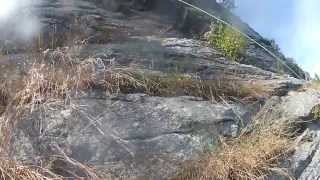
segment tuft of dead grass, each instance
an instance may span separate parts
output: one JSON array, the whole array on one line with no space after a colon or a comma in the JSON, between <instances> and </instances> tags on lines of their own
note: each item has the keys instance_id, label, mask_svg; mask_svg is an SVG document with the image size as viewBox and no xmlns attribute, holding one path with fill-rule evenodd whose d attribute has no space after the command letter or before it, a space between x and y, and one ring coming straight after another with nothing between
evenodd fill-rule
<instances>
[{"instance_id":1,"label":"tuft of dead grass","mask_svg":"<svg viewBox=\"0 0 320 180\"><path fill-rule=\"evenodd\" d=\"M176 96L190 96L201 97L205 99L213 102L220 101L224 99L228 100L233 98L248 99L256 99L262 96L266 96L266 93L260 89L253 88L257 86L251 86L248 84L244 84L241 82L233 80L222 79L216 80L203 80L198 77L194 75L186 74L172 74L158 75L150 74L143 77L138 77L138 79L142 79L145 88L146 88L144 92L150 95L155 96L163 96L167 97Z\"/></svg>"},{"instance_id":2,"label":"tuft of dead grass","mask_svg":"<svg viewBox=\"0 0 320 180\"><path fill-rule=\"evenodd\" d=\"M284 168L283 170L280 166L281 161L291 153L291 140L287 137L277 131L270 129L269 129L258 132L240 136L239 138L229 141L223 142L220 148L215 151L205 155L204 157L197 161L187 162L187 164L179 174L171 180L243 180L266 179L268 176L276 174L288 177L288 179L293 179Z\"/></svg>"},{"instance_id":3,"label":"tuft of dead grass","mask_svg":"<svg viewBox=\"0 0 320 180\"><path fill-rule=\"evenodd\" d=\"M103 62L93 59L88 59L80 63L68 62L70 61L57 64L53 64L45 62L35 63L31 67L22 81L20 87L12 98L15 105L19 107L28 104L33 109L34 105L40 104L55 99L68 99L71 95L80 94L85 91L92 88L100 88L107 92L107 94L132 93L145 93L154 96L191 96L202 97L205 99L215 101L222 98L227 99L231 97L244 98L250 97L254 99L266 94L261 90L236 81L226 80L202 80L197 77L183 74L165 74L157 75L144 72L140 72L136 69L119 67L106 67Z\"/></svg>"},{"instance_id":4,"label":"tuft of dead grass","mask_svg":"<svg viewBox=\"0 0 320 180\"><path fill-rule=\"evenodd\" d=\"M302 92L307 90L312 89L310 90L320 91L320 80L314 79L316 80L312 80L304 84L299 90L299 91L303 91Z\"/></svg>"},{"instance_id":5,"label":"tuft of dead grass","mask_svg":"<svg viewBox=\"0 0 320 180\"><path fill-rule=\"evenodd\" d=\"M76 179L84 179L97 180L104 179L106 180L111 179L111 175L106 173L104 174L96 174L96 170L73 159L69 157L60 149L61 153L59 156L53 156L48 164L44 160L42 163L43 167L33 166L24 165L13 160L6 159L4 158L0 158L0 179L3 180L53 180Z\"/></svg>"},{"instance_id":6,"label":"tuft of dead grass","mask_svg":"<svg viewBox=\"0 0 320 180\"><path fill-rule=\"evenodd\" d=\"M183 95L202 97L205 99L215 101L221 99L229 99L229 97L235 97L244 98L250 96L256 98L261 89L246 87L236 81L220 80L201 80L199 77L182 74L150 74L146 72L140 72L136 69L110 66L106 66L105 63L97 59L89 59L81 61L72 60L71 57L65 56L63 52L56 52L49 62L45 57L35 62L28 70L25 77L19 82L15 92L7 92L10 87L7 87L5 83L0 88L0 108L3 102L5 111L1 117L1 137L2 147L9 143L11 135L16 123L26 111L32 111L40 106L52 101L62 100L67 102L71 96L77 96L92 88L99 88L103 90L108 94L129 93L144 93L155 96L185 96ZM271 149L270 151L260 152L259 157L249 159L243 159L236 162L232 160L231 153L242 157L246 155L243 149L247 148L254 149L265 139L257 139L253 144L245 146L240 142L227 143L222 149L219 156L207 160L196 164L201 164L196 169L196 175L188 174L182 175L183 178L193 178L213 177L224 178L226 174L244 177L249 177L258 176L267 171L258 168L265 161L270 161L270 157L281 149ZM59 167L59 163L68 163L73 165L77 171L81 171L86 176L97 178L88 168L66 157L64 161L55 161L56 165L54 167ZM47 177L42 177L35 171L29 170L25 166L25 171L29 173L27 176L43 179ZM240 173L254 167L249 167L250 161L256 163L257 169L249 172L252 176ZM235 171L241 163L248 162L241 171ZM212 168L217 168L222 164L221 169L217 169L209 170ZM276 136L272 137L268 136L271 139L277 140ZM276 147L269 143L271 147ZM221 153L229 151L227 154ZM215 167L215 163L220 165ZM228 159L227 163L223 162ZM63 171L59 169L56 171ZM64 172L67 174L71 172Z\"/></svg>"},{"instance_id":7,"label":"tuft of dead grass","mask_svg":"<svg viewBox=\"0 0 320 180\"><path fill-rule=\"evenodd\" d=\"M310 82L307 86L315 90L319 90L320 92L320 80L314 80Z\"/></svg>"},{"instance_id":8,"label":"tuft of dead grass","mask_svg":"<svg viewBox=\"0 0 320 180\"><path fill-rule=\"evenodd\" d=\"M9 93L7 87L7 83L5 82L0 82L0 115L4 112L8 103L9 99Z\"/></svg>"},{"instance_id":9,"label":"tuft of dead grass","mask_svg":"<svg viewBox=\"0 0 320 180\"><path fill-rule=\"evenodd\" d=\"M15 161L6 159L0 159L0 179L5 180L53 180L74 179L82 179L99 180L103 178L98 176L95 172L95 170L72 159L66 156L56 158L51 167L43 167L29 166L23 165ZM110 175L105 174L103 179L109 179ZM61 167L65 167L64 169Z\"/></svg>"},{"instance_id":10,"label":"tuft of dead grass","mask_svg":"<svg viewBox=\"0 0 320 180\"><path fill-rule=\"evenodd\" d=\"M91 58L81 61L68 56L64 49L59 49L53 52L46 52L36 60L34 61L33 65L29 68L21 82L16 82L15 92L10 92L10 96L7 96L6 91L13 88L8 87L0 88L0 100L5 102L2 109L5 110L1 126L3 134L10 134L10 131L18 120L20 115L27 110L33 111L37 106L42 105L48 102L60 100L67 102L71 97L84 94L91 89L102 89L106 94L133 93L145 93L154 96L193 96L200 97L214 102L223 99L228 99L232 97L236 97L241 99L249 97L254 99L258 98L256 88L251 88L239 82L227 80L202 80L198 77L192 75L178 74L155 74L137 69L112 66L109 66L99 59ZM9 142L9 138L1 142Z\"/></svg>"},{"instance_id":11,"label":"tuft of dead grass","mask_svg":"<svg viewBox=\"0 0 320 180\"><path fill-rule=\"evenodd\" d=\"M44 51L43 54L34 56L35 60L32 66L28 68L25 77L19 82L15 82L16 86L12 88L6 87L8 89L13 89L17 92L10 92L10 97L6 97L2 91L0 86L0 96L5 98L6 104L10 104L19 107L27 105L32 109L39 104L57 99L63 99L67 100L71 95L78 95L90 89L94 88L103 89L107 94L130 93L145 93L154 96L191 96L202 97L207 100L216 101L223 99L229 99L234 97L242 99L246 98L254 100L267 94L264 90L256 85L246 84L241 82L223 79L217 80L203 80L196 76L181 74L154 74L150 73L145 70L139 72L139 69L119 67L113 66L99 59L89 58L85 60L81 60L71 56L68 52L68 48L57 48L57 49Z\"/></svg>"},{"instance_id":12,"label":"tuft of dead grass","mask_svg":"<svg viewBox=\"0 0 320 180\"><path fill-rule=\"evenodd\" d=\"M22 165L10 160L2 159L0 159L0 179L7 180L62 180L62 178L51 173L49 171L41 170L27 166Z\"/></svg>"}]
</instances>

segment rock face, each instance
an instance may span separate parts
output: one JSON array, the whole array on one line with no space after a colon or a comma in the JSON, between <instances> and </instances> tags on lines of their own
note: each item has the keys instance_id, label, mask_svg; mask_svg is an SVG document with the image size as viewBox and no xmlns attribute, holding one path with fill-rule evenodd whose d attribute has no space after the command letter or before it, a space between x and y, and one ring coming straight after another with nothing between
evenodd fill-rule
<instances>
[{"instance_id":1,"label":"rock face","mask_svg":"<svg viewBox=\"0 0 320 180\"><path fill-rule=\"evenodd\" d=\"M190 8L177 1L167 0L163 1L155 0L140 1L132 0L125 0L117 1L113 0L95 1L86 1L82 0L76 1L72 0L62 1L53 1L38 1L33 6L32 11L39 21L40 29L38 33L34 35L36 43L31 47L28 41L25 48L52 48L63 45L68 45L76 43L102 44L111 43L115 41L124 42L124 40L133 36L145 36L167 37L200 36L207 31L212 20L200 16ZM294 72L286 67L282 67L277 60L264 50L253 44L249 44L242 62L243 63L255 66L271 72L283 72L299 78L305 78L305 73L296 65L291 60L287 60L279 51L272 47L272 43L264 39L257 33L235 16L222 7L214 1L204 0L199 1L189 1L192 3L211 12L220 18L227 19L237 27L242 29L254 39L281 58ZM3 43L1 48L5 52L16 52L24 48L21 44L14 46L14 42L10 43ZM10 38L6 39L0 38L6 42L10 42ZM228 18L224 17L226 13Z\"/></svg>"},{"instance_id":2,"label":"rock face","mask_svg":"<svg viewBox=\"0 0 320 180\"><path fill-rule=\"evenodd\" d=\"M319 122L310 116L311 109L320 103L320 93L313 90L298 92L292 92L288 95L283 97L275 96L266 101L260 110L261 103L249 104L229 104L219 103L215 104L193 97L152 97L142 94L135 94L113 97L108 97L100 92L92 92L80 98L72 99L67 107L63 102L58 102L41 105L38 110L26 115L20 123L16 126L9 151L11 156L20 161L39 165L52 155L66 155L82 163L88 164L105 173L112 174L112 179L124 177L136 179L166 179L178 171L182 161L198 158L203 152L212 150L216 145L219 136L236 137L241 128L250 123L256 111L257 120L272 123L279 121L287 121L301 125L294 152L285 162L284 166L289 169L294 177L301 180L310 179L316 179L320 177L317 170L319 165L319 139L320 126ZM65 172L61 171L57 172L65 176ZM68 164L62 167L68 169ZM274 179L281 179L284 177L277 177Z\"/></svg>"},{"instance_id":3,"label":"rock face","mask_svg":"<svg viewBox=\"0 0 320 180\"><path fill-rule=\"evenodd\" d=\"M259 98L254 102L235 98L231 101L210 102L202 98L186 96L180 97L154 97L143 94L129 94L107 95L96 88L87 91L81 96L73 96L62 102L58 101L36 104L36 108L27 111L15 125L8 150L10 157L24 163L40 166L50 164L55 172L65 177L87 177L73 167L76 161L91 166L101 174L111 175L111 179L165 179L175 174L184 161L198 158L202 153L216 148L219 137L236 137L242 129L251 124L256 115L258 121L299 120L312 120L309 116L311 108L320 103L319 93L314 91L293 92L305 84L303 71L294 63L287 59L266 40L238 18L212 0L188 1L222 18L227 14L228 20L285 61L295 72L285 69L281 70L282 74L278 74L278 62L265 51L253 44L249 44L241 61L235 62L230 60L217 50L209 46L198 38L209 29L211 20L198 15L191 9L174 0L49 0L36 2L31 11L39 21L39 32L30 39L21 41L9 36L0 36L0 44L5 56L0 56L0 80L7 80L12 92L29 70L33 63L32 59L39 56L28 53L30 49L37 53L40 49L41 56L55 64L55 57L63 53L75 63L79 63L91 58L103 63L104 68L115 67L126 67L154 73L192 75L203 81L219 80L240 82L249 85L255 85L268 91L268 96ZM302 140L312 136L311 141L301 141L289 163L293 174L302 180L319 178L319 173L314 171L314 166L319 167L319 122L313 122L303 126ZM53 157L62 157L72 158L67 162L59 162Z\"/></svg>"},{"instance_id":4,"label":"rock face","mask_svg":"<svg viewBox=\"0 0 320 180\"><path fill-rule=\"evenodd\" d=\"M236 136L239 130L241 120L250 121L248 114L250 108L239 105L233 105L213 104L190 97L167 98L151 97L141 94L133 94L120 97L96 99L99 97L82 98L72 100L72 106L65 107L60 102L41 107L47 111L45 115L36 110L16 127L12 143L11 153L16 159L27 163L38 164L44 159L53 154L61 155L62 152L82 163L94 165L105 172L113 173L116 177L124 177L154 179L163 179L176 172L181 162L195 158L206 149L210 150L216 144L218 136Z\"/></svg>"},{"instance_id":5,"label":"rock face","mask_svg":"<svg viewBox=\"0 0 320 180\"><path fill-rule=\"evenodd\" d=\"M269 121L269 123L273 123L277 121L287 121L295 123L301 126L300 131L300 135L297 139L297 143L295 147L295 151L291 158L286 161L285 165L291 172L291 173L296 179L303 180L319 179L320 175L318 170L320 166L319 161L320 160L319 153L319 148L320 138L319 140L320 126L319 121L310 116L312 108L320 103L320 92L313 90L308 90L301 92L293 92L289 95L284 97L274 97L267 101L263 108L259 111L260 115L259 117L260 121Z\"/></svg>"},{"instance_id":6,"label":"rock face","mask_svg":"<svg viewBox=\"0 0 320 180\"><path fill-rule=\"evenodd\" d=\"M300 138L301 140L300 144L296 147L296 151L291 160L292 164L292 168L297 179L302 180L320 179L320 174L318 170L320 166L319 145L320 141L319 136L320 130L319 121L310 116L312 108L320 103L320 96L319 92L309 91L304 93L298 93L294 96L289 97L286 103L288 108L286 113L296 117L306 117L302 119L307 120L307 124L305 125L305 129Z\"/></svg>"}]
</instances>

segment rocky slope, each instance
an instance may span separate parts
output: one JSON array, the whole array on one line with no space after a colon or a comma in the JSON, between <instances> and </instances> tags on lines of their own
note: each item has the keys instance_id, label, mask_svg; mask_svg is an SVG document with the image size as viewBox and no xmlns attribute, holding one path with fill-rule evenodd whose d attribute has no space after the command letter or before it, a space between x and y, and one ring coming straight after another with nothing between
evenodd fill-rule
<instances>
[{"instance_id":1,"label":"rocky slope","mask_svg":"<svg viewBox=\"0 0 320 180\"><path fill-rule=\"evenodd\" d=\"M257 121L273 123L280 121L290 121L302 124L298 134L300 141L296 144L294 153L282 163L296 179L316 179L320 177L315 167L319 166L318 148L319 142L319 124L310 114L313 107L320 103L320 93L314 90L299 90L306 82L295 75L305 78L304 72L295 64L287 59L266 40L235 16L214 1L202 0L193 3L223 18L227 16L229 21L279 56L292 68L297 72L293 73L284 67L279 74L279 63L269 54L254 44L249 44L240 63L232 61L217 50L209 46L199 38L209 29L210 19L200 16L178 2L169 0L98 0L56 1L50 0L36 3L32 8L32 12L39 20L41 27L39 34L31 40L23 41L6 36L2 37L1 49L4 55L0 57L0 81L6 81L7 97L15 97L16 89L21 86L21 78L28 82L30 76L47 81L42 75L30 71L39 60L54 66L61 65L67 67L93 60L100 63L93 64L94 78L94 86L79 93L70 90L60 98L44 100L31 97L19 108L13 107L14 103L3 103L5 111L2 116L2 124L3 147L7 156L23 163L51 169L55 173L65 177L95 179L82 171L84 165L90 166L104 179L166 179L175 175L184 161L198 159L203 153L214 150L218 145L220 137L234 138ZM167 82L165 86L156 86L176 91L172 93L150 93L137 85L126 91L118 85L117 93L106 92L99 84L105 78L100 72L117 67L139 70L146 76L157 74L161 76L180 76L176 80ZM193 93L185 89L175 90L170 89L171 85L181 83L180 75L191 77L204 83L216 83L215 87L225 88L212 94L212 90ZM231 98L226 88L220 85L226 82L233 82L227 85L251 90L242 90ZM247 91L248 97L239 96ZM276 180L282 178L275 175ZM211 94L214 98L208 98Z\"/></svg>"}]
</instances>

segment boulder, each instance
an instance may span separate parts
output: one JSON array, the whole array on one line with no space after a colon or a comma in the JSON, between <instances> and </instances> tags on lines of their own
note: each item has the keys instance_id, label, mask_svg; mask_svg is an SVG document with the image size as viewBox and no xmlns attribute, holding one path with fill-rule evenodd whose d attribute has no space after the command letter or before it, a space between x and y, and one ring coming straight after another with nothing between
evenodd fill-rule
<instances>
[{"instance_id":1,"label":"boulder","mask_svg":"<svg viewBox=\"0 0 320 180\"><path fill-rule=\"evenodd\" d=\"M117 177L123 177L155 179L164 179L176 172L179 166L185 160L196 159L202 153L215 147L218 141L219 136L236 137L241 127L241 123L250 121L248 114L251 108L242 105L232 104L228 105L220 104L212 104L197 98L185 97L164 98L160 97L150 97L143 94L134 94L109 98L100 97L93 93L87 97L71 100L69 105L65 106L63 102L52 103L40 106L38 110L34 111L30 114L26 114L17 125L14 131L9 150L11 157L22 162L41 165L47 158L64 154L77 161L92 166L100 172L107 172ZM68 169L67 166L58 169ZM65 173L61 171L56 173Z\"/></svg>"},{"instance_id":2,"label":"boulder","mask_svg":"<svg viewBox=\"0 0 320 180\"><path fill-rule=\"evenodd\" d=\"M311 111L315 106L320 104L320 94L318 91L309 89L301 92L291 92L288 96L280 97L274 97L268 100L257 115L258 122L265 122L273 124L282 121L292 123L300 128L297 130L298 137L293 147L295 152L289 158L284 161L283 166L289 170L289 171L296 179L303 180L320 179L320 174L318 170L320 167L320 153L319 149L320 139L320 122L311 116ZM276 179L281 179L278 175Z\"/></svg>"},{"instance_id":3,"label":"boulder","mask_svg":"<svg viewBox=\"0 0 320 180\"><path fill-rule=\"evenodd\" d=\"M96 87L85 92L79 96L72 96L62 100L39 102L31 110L26 107L21 117L14 126L7 151L10 157L23 163L41 167L45 166L65 177L87 177L73 166L78 162L94 168L100 175L111 174L112 178L135 179L165 179L174 174L186 160L196 159L205 152L216 149L220 137L237 137L242 129L252 124L252 119L274 123L281 120L298 122L307 120L313 123L302 124L301 141L297 144L295 153L288 161L293 174L302 180L319 178L319 173L312 170L319 165L319 124L309 116L312 108L320 102L320 93L312 90L294 92L306 83L302 77L297 77L287 69L283 69L280 75L277 60L259 47L251 43L246 48L243 59L239 62L233 61L197 37L201 37L211 24L212 19L201 16L192 9L174 0L49 0L36 2L31 11L38 21L39 29L31 39L21 41L0 28L0 48L4 55L0 57L0 81L8 81L8 96L14 97L30 67L39 61L54 65L64 62L77 64L92 59L101 62L94 70L97 82L103 78L100 69L121 67L164 75L185 75L189 77L195 77L200 81L216 82L221 81L239 82L251 88L256 88L259 96L259 89L269 92L255 102L235 98L213 103L197 97L154 97L143 94L125 94L107 95ZM250 27L213 0L189 1L221 18L228 20L281 58L300 75L301 69L286 58ZM0 104L0 113L3 109L12 110L6 104ZM61 163L61 157L66 160ZM11 21L15 24L19 21Z\"/></svg>"}]
</instances>

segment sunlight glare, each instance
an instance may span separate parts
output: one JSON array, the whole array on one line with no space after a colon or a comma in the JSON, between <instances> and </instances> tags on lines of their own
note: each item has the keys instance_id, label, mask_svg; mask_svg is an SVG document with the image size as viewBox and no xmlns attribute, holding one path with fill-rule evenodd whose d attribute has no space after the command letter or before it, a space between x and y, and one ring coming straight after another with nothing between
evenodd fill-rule
<instances>
[{"instance_id":1,"label":"sunlight glare","mask_svg":"<svg viewBox=\"0 0 320 180\"><path fill-rule=\"evenodd\" d=\"M12 13L15 7L16 1L12 0L0 0L0 20L7 18L10 14L11 13Z\"/></svg>"}]
</instances>

